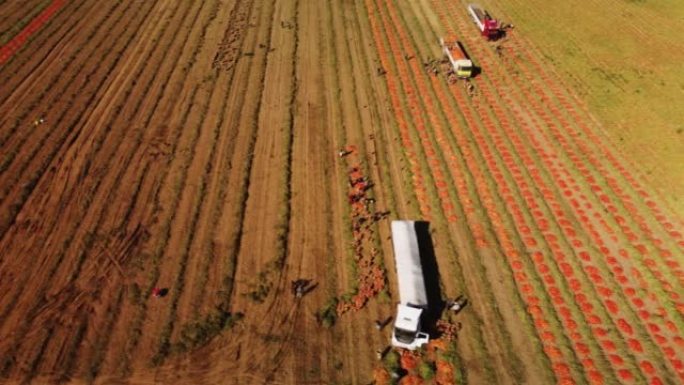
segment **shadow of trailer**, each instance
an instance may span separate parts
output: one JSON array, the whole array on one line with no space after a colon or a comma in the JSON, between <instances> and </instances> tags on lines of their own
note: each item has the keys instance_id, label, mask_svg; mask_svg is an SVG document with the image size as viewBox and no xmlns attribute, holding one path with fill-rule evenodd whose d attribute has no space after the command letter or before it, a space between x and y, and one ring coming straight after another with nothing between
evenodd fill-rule
<instances>
[{"instance_id":1,"label":"shadow of trailer","mask_svg":"<svg viewBox=\"0 0 684 385\"><path fill-rule=\"evenodd\" d=\"M431 235L429 222L423 221L415 221L415 227L425 282L425 286L428 302L428 307L423 316L423 329L433 338L440 337L436 328L436 324L445 308L446 302L442 299L442 295L440 287L440 275Z\"/></svg>"}]
</instances>

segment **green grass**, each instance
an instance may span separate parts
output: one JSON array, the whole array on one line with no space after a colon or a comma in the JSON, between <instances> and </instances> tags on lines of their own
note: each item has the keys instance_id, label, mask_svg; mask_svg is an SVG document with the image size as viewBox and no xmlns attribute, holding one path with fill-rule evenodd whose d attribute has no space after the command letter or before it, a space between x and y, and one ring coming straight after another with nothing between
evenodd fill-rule
<instances>
[{"instance_id":1,"label":"green grass","mask_svg":"<svg viewBox=\"0 0 684 385\"><path fill-rule=\"evenodd\" d=\"M332 327L335 323L337 318L337 314L336 309L338 302L338 298L334 297L329 299L323 307L316 312L316 318L321 325L327 328Z\"/></svg>"},{"instance_id":2,"label":"green grass","mask_svg":"<svg viewBox=\"0 0 684 385\"><path fill-rule=\"evenodd\" d=\"M418 367L418 372L421 378L422 378L427 381L428 381L434 378L436 369L434 364L435 363L426 361L421 361Z\"/></svg>"},{"instance_id":3,"label":"green grass","mask_svg":"<svg viewBox=\"0 0 684 385\"><path fill-rule=\"evenodd\" d=\"M243 318L243 313L230 313L225 309L217 308L214 312L199 320L185 324L181 329L179 341L172 345L171 350L175 352L183 352L201 347L208 343L212 339L223 331L231 328Z\"/></svg>"},{"instance_id":4,"label":"green grass","mask_svg":"<svg viewBox=\"0 0 684 385\"><path fill-rule=\"evenodd\" d=\"M632 163L637 166L649 184L653 185L679 218L684 217L684 180L681 176L681 155L684 151L684 111L672 101L680 99L684 90L684 71L680 71L684 55L678 36L684 35L684 24L676 22L684 17L684 3L664 1L596 2L589 6L579 0L549 2L538 0L528 1L506 0L497 3L509 21L516 25L515 33L529 39L555 68L563 81L578 93L601 122L612 142L620 146ZM611 29L607 25L607 14L610 18Z\"/></svg>"}]
</instances>

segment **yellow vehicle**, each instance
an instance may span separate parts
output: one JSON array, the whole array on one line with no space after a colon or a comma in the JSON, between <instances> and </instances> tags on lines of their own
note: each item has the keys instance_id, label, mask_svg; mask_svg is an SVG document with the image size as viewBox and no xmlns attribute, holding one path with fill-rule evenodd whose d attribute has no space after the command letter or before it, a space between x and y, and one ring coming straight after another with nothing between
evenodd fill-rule
<instances>
[{"instance_id":1,"label":"yellow vehicle","mask_svg":"<svg viewBox=\"0 0 684 385\"><path fill-rule=\"evenodd\" d=\"M460 78L470 78L473 73L473 65L471 60L467 56L461 45L458 41L454 40L447 44L444 39L440 37L440 44L442 47L451 64L456 75Z\"/></svg>"}]
</instances>

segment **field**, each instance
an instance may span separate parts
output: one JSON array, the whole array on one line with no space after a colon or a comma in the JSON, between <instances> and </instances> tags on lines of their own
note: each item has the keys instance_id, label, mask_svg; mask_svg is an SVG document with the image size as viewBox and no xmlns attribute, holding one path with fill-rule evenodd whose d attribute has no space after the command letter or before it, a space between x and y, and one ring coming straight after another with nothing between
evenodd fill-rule
<instances>
[{"instance_id":1,"label":"field","mask_svg":"<svg viewBox=\"0 0 684 385\"><path fill-rule=\"evenodd\" d=\"M683 110L676 105L684 90L682 41L684 6L669 1L552 1L481 1L494 16L514 25L501 40L489 42L479 35L461 0L218 0L190 1L0 0L0 291L0 383L191 384L390 384L389 372L401 366L406 372L401 384L674 384L684 382L684 158ZM398 295L389 225L394 218L427 221L434 261L427 288L445 300L463 294L470 302L459 314L445 312L433 331L435 342L416 355L387 350L380 361L375 355L388 346L391 326L376 331L374 322L394 315ZM448 80L437 41L441 36L460 40L480 72L470 82ZM295 298L290 285L297 279L310 280L308 294ZM606 33L605 16L615 14L620 33Z\"/></svg>"}]
</instances>

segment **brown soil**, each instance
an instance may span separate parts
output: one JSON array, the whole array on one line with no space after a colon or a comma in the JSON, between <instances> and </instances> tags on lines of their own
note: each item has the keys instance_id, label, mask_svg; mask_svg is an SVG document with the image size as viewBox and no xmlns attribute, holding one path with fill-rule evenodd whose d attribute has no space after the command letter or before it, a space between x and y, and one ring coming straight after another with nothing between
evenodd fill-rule
<instances>
[{"instance_id":1,"label":"brown soil","mask_svg":"<svg viewBox=\"0 0 684 385\"><path fill-rule=\"evenodd\" d=\"M377 367L376 351L389 345L390 327L377 331L373 322L393 315L398 297L388 221L395 219L429 220L439 277L433 277L443 299L465 294L471 303L456 317L463 327L450 361L454 383L549 383L561 377L530 314L509 259L512 250L528 259L536 252L550 257L557 251L548 239L558 237L606 328L616 333L617 318L628 319L637 329L646 353L620 352L630 368L650 360L661 379L682 378L675 360L684 359L676 332L682 328L682 225L640 179L632 179L625 154L612 147L586 106L572 110L568 102L580 99L560 84L557 73L523 69L550 66L523 34L510 33L501 52L478 36L465 13L456 13L446 1L272 1L244 0L101 2L68 2L0 71L0 305L0 383L181 384L255 383L298 384L369 383ZM353 212L348 200L351 166L374 183L366 194L374 199L372 212L390 212L363 230L362 253L378 253L372 264L386 275L386 289L359 310L342 313L331 328L324 327L315 314L333 299L344 301L357 290L363 270L354 264ZM472 81L476 94L424 70L423 62L439 57L437 38L447 31L458 34L484 73ZM560 350L579 380L588 377L556 307L549 305L547 319ZM598 247L576 247L560 217L566 217L581 241L604 241L607 251L631 255L619 266L638 273L619 286ZM621 313L610 315L578 256L587 249L615 292ZM607 382L618 379L620 366L609 363L595 331L571 302L569 309L587 333L582 335ZM0 1L0 33L4 33L44 2ZM660 295L644 298L660 332L647 325L626 293L632 287ZM574 180L586 211L576 207L554 172L558 168ZM547 301L550 289L533 267L525 271ZM312 290L299 299L291 291L292 281L308 279ZM228 314L240 320L220 331L215 322ZM530 247L524 228L529 226L540 245ZM543 82L552 85L545 94L532 87ZM510 167L511 159L523 168L519 178ZM161 299L151 295L155 287L168 290ZM551 231L542 230L542 219L553 222ZM337 153L346 146L354 150L343 158ZM607 195L596 194L592 176ZM504 199L506 187L514 191L511 201ZM635 369L638 381L649 374ZM679 346L673 357L667 348Z\"/></svg>"}]
</instances>

